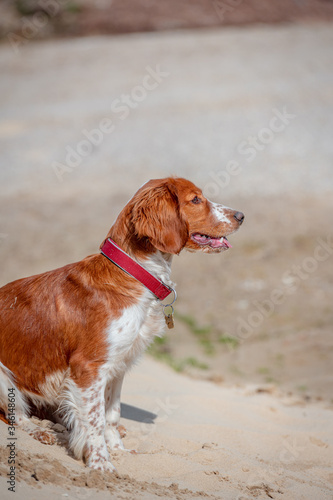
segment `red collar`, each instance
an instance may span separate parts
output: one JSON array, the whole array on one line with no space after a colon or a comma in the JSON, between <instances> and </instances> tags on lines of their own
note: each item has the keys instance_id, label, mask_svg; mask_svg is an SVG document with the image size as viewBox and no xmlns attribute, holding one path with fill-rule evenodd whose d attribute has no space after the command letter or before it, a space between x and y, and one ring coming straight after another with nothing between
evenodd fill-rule
<instances>
[{"instance_id":1,"label":"red collar","mask_svg":"<svg viewBox=\"0 0 333 500\"><path fill-rule=\"evenodd\" d=\"M157 297L161 301L167 297L171 293L175 291L156 278L135 261L116 244L112 239L108 238L101 247L101 253L120 268L140 282Z\"/></svg>"}]
</instances>

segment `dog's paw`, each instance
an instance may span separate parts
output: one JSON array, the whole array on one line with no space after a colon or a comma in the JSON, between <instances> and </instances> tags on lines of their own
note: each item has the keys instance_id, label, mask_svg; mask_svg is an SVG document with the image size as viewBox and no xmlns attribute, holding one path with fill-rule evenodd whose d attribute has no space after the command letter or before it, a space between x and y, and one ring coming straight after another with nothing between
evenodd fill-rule
<instances>
[{"instance_id":1,"label":"dog's paw","mask_svg":"<svg viewBox=\"0 0 333 500\"><path fill-rule=\"evenodd\" d=\"M138 454L138 452L134 449L129 449L125 448L123 444L121 445L123 446L119 446L117 443L112 449L113 450L119 450L133 454Z\"/></svg>"},{"instance_id":2,"label":"dog's paw","mask_svg":"<svg viewBox=\"0 0 333 500\"><path fill-rule=\"evenodd\" d=\"M45 429L36 429L29 432L28 431L29 435L43 444L50 445L54 445L56 441L56 436L51 432Z\"/></svg>"},{"instance_id":3,"label":"dog's paw","mask_svg":"<svg viewBox=\"0 0 333 500\"><path fill-rule=\"evenodd\" d=\"M104 445L97 447L90 446L87 450L85 454L85 463L89 468L101 471L114 472L116 469L110 461L110 457L106 445Z\"/></svg>"},{"instance_id":4,"label":"dog's paw","mask_svg":"<svg viewBox=\"0 0 333 500\"><path fill-rule=\"evenodd\" d=\"M86 464L89 468L105 472L109 472L111 473L116 472L116 469L110 461L103 458L97 457L92 457L91 459L87 460Z\"/></svg>"},{"instance_id":5,"label":"dog's paw","mask_svg":"<svg viewBox=\"0 0 333 500\"><path fill-rule=\"evenodd\" d=\"M116 427L108 427L105 431L105 440L107 445L111 450L118 449L124 449L124 446L122 442L120 433L119 432Z\"/></svg>"},{"instance_id":6,"label":"dog's paw","mask_svg":"<svg viewBox=\"0 0 333 500\"><path fill-rule=\"evenodd\" d=\"M115 451L115 450L119 450L131 453L132 454L137 454L137 451L132 449L127 449L124 445L121 438L126 436L126 429L122 426L121 425L117 427L113 426L106 429L105 434L105 438L107 445L109 449Z\"/></svg>"},{"instance_id":7,"label":"dog's paw","mask_svg":"<svg viewBox=\"0 0 333 500\"><path fill-rule=\"evenodd\" d=\"M121 438L127 437L126 436L127 432L126 428L122 425L118 425L117 429Z\"/></svg>"}]
</instances>

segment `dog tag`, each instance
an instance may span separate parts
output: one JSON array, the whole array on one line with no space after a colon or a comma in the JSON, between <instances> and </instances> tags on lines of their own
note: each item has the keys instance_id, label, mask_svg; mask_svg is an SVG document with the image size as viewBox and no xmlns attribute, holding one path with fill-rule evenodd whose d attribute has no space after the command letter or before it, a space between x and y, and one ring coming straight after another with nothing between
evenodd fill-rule
<instances>
[{"instance_id":1,"label":"dog tag","mask_svg":"<svg viewBox=\"0 0 333 500\"><path fill-rule=\"evenodd\" d=\"M166 315L165 318L166 324L169 329L170 329L174 328L174 322L173 315L169 314L171 315Z\"/></svg>"},{"instance_id":2,"label":"dog tag","mask_svg":"<svg viewBox=\"0 0 333 500\"><path fill-rule=\"evenodd\" d=\"M169 306L165 306L163 310L165 317L165 321L168 328L170 329L174 328L174 320L173 316L174 310L172 306L168 305Z\"/></svg>"}]
</instances>

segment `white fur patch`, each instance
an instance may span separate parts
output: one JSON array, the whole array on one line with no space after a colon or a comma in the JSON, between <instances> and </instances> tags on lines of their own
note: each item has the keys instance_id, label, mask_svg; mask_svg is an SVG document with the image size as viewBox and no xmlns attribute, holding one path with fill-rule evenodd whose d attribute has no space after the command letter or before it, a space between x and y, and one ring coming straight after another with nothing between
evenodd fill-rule
<instances>
[{"instance_id":1,"label":"white fur patch","mask_svg":"<svg viewBox=\"0 0 333 500\"><path fill-rule=\"evenodd\" d=\"M164 317L161 304L157 302L155 298L151 299L152 293L146 290L137 303L124 310L120 318L111 322L107 332L109 347L109 360L107 364L103 369L106 373L107 378L114 378L126 372L152 341L154 337L162 334L165 326Z\"/></svg>"},{"instance_id":2,"label":"white fur patch","mask_svg":"<svg viewBox=\"0 0 333 500\"><path fill-rule=\"evenodd\" d=\"M144 351L153 340L155 336L160 336L164 333L165 324L163 310L161 304L149 290L145 290L136 304L124 309L120 318L112 321L108 328L107 333L109 345L109 361L103 369L106 373L107 378L114 378L124 374ZM170 273L171 259L166 260L164 255L157 251L150 259L141 263L150 273L157 277L169 286L174 286L170 281Z\"/></svg>"},{"instance_id":3,"label":"white fur patch","mask_svg":"<svg viewBox=\"0 0 333 500\"><path fill-rule=\"evenodd\" d=\"M29 394L29 398L31 398L34 402L35 398L37 403L39 400L41 404L42 403L55 404L58 400L64 389L66 383L66 379L70 370L64 371L59 370L45 377L45 382L39 386L39 391L41 392L41 396L38 396Z\"/></svg>"},{"instance_id":4,"label":"white fur patch","mask_svg":"<svg viewBox=\"0 0 333 500\"><path fill-rule=\"evenodd\" d=\"M230 208L223 205L212 202L210 202L212 207L212 212L215 217L217 221L230 225L233 223L230 220L229 216L226 215L227 211L231 210L230 209Z\"/></svg>"},{"instance_id":5,"label":"white fur patch","mask_svg":"<svg viewBox=\"0 0 333 500\"><path fill-rule=\"evenodd\" d=\"M20 423L21 420L25 418L28 413L28 405L23 394L18 389L15 383L15 375L4 365L0 361L0 406L4 411L7 417L8 407L8 396L9 390L14 389L15 399L15 409L16 423Z\"/></svg>"}]
</instances>

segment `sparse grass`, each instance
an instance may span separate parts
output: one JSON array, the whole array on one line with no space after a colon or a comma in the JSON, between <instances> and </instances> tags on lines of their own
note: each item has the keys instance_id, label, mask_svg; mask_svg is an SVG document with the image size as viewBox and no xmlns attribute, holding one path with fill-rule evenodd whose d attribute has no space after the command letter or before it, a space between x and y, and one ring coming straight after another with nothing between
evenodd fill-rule
<instances>
[{"instance_id":1,"label":"sparse grass","mask_svg":"<svg viewBox=\"0 0 333 500\"><path fill-rule=\"evenodd\" d=\"M279 383L278 380L277 381L274 377L270 376L266 376L268 377L265 377L265 382L268 383L272 383L277 384Z\"/></svg>"},{"instance_id":2,"label":"sparse grass","mask_svg":"<svg viewBox=\"0 0 333 500\"><path fill-rule=\"evenodd\" d=\"M175 313L175 318L182 322L189 328L190 332L198 338L198 342L202 345L206 354L211 355L215 354L215 347L211 339L212 326L208 325L204 326L199 326L195 318L189 315L179 314L181 313Z\"/></svg>"},{"instance_id":3,"label":"sparse grass","mask_svg":"<svg viewBox=\"0 0 333 500\"><path fill-rule=\"evenodd\" d=\"M270 374L270 371L268 367L258 367L257 369L257 373L259 374L266 375Z\"/></svg>"},{"instance_id":4,"label":"sparse grass","mask_svg":"<svg viewBox=\"0 0 333 500\"><path fill-rule=\"evenodd\" d=\"M211 355L215 354L215 347L209 338L202 338L200 339L199 340L200 345L201 344L204 349L204 350L207 355Z\"/></svg>"},{"instance_id":5,"label":"sparse grass","mask_svg":"<svg viewBox=\"0 0 333 500\"><path fill-rule=\"evenodd\" d=\"M186 365L191 367L196 368L203 370L206 370L210 367L205 363L201 362L195 358L193 357L188 357L190 358L186 358L184 361Z\"/></svg>"},{"instance_id":6,"label":"sparse grass","mask_svg":"<svg viewBox=\"0 0 333 500\"><path fill-rule=\"evenodd\" d=\"M296 389L301 392L305 392L308 391L308 387L305 385L301 385L296 388Z\"/></svg>"},{"instance_id":7,"label":"sparse grass","mask_svg":"<svg viewBox=\"0 0 333 500\"><path fill-rule=\"evenodd\" d=\"M264 382L267 383L272 383L276 384L280 383L271 375L271 372L269 368L267 367L258 367L256 371L259 375L260 374L264 376Z\"/></svg>"},{"instance_id":8,"label":"sparse grass","mask_svg":"<svg viewBox=\"0 0 333 500\"><path fill-rule=\"evenodd\" d=\"M175 318L184 323L189 329L191 333L197 337L199 344L203 347L206 354L211 355L215 354L215 346L211 337L213 327L210 325L199 326L196 320L193 316L177 313L175 313ZM239 346L239 341L236 337L230 336L226 334L223 334L218 337L217 341L221 344L223 344L233 349Z\"/></svg>"},{"instance_id":9,"label":"sparse grass","mask_svg":"<svg viewBox=\"0 0 333 500\"><path fill-rule=\"evenodd\" d=\"M184 315L179 313L175 313L175 316L181 321L188 326L192 333L198 336L205 336L211 333L212 327L208 325L202 327L198 326L197 322L195 318L189 315Z\"/></svg>"},{"instance_id":10,"label":"sparse grass","mask_svg":"<svg viewBox=\"0 0 333 500\"><path fill-rule=\"evenodd\" d=\"M194 357L190 357L183 359L176 359L172 354L166 337L160 338L158 336L148 350L148 353L156 359L163 362L167 364L177 372L182 372L188 367L197 368L195 369L205 370L209 368L207 364L201 362Z\"/></svg>"},{"instance_id":11,"label":"sparse grass","mask_svg":"<svg viewBox=\"0 0 333 500\"><path fill-rule=\"evenodd\" d=\"M74 1L72 1L68 3L65 8L66 8L67 11L71 13L78 13L82 11L82 7Z\"/></svg>"},{"instance_id":12,"label":"sparse grass","mask_svg":"<svg viewBox=\"0 0 333 500\"><path fill-rule=\"evenodd\" d=\"M233 349L237 348L239 345L239 341L236 337L225 335L227 334L223 334L219 336L218 341L220 343L228 346L232 348Z\"/></svg>"}]
</instances>

